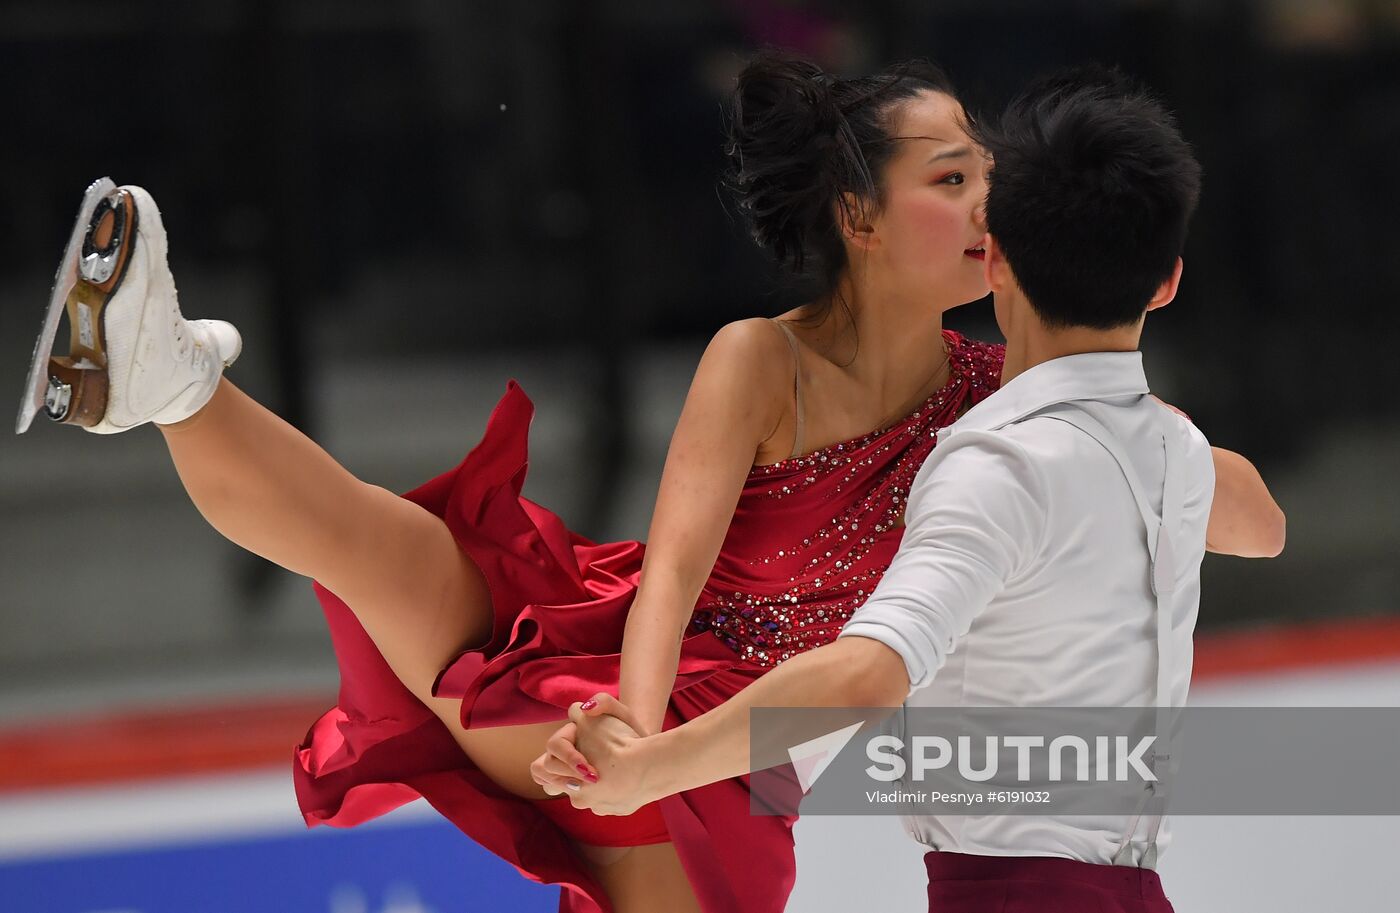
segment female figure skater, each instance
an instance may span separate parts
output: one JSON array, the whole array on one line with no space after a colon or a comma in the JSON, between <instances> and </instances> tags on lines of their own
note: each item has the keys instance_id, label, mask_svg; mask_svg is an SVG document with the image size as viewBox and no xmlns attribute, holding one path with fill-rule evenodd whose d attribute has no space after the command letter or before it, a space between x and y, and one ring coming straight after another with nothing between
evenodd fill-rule
<instances>
[{"instance_id":1,"label":"female figure skater","mask_svg":"<svg viewBox=\"0 0 1400 913\"><path fill-rule=\"evenodd\" d=\"M88 195L37 351L21 427L41 405L50 416L104 434L156 422L194 505L230 541L315 580L343 674L338 706L314 724L293 765L299 802L307 822L353 826L421 795L462 830L534 880L562 885L561 911L776 913L783 909L795 875L790 819L749 815L746 777L669 798L625 818L597 817L541 790L529 769L576 700L616 688L648 732L675 725L719 704L789 656L830 641L879 579L898 545L904 494L940 428L996 388L1002 349L941 330L941 312L986 294L981 261L984 160L960 127L963 112L942 72L925 65L902 66L870 79L837 80L802 62L769 54L746 68L736 94L731 152L738 190L757 239L787 266L815 271L826 287L816 301L777 318L739 321L718 331L701 360L671 443L646 550L637 542L594 544L567 530L553 513L520 497L532 403L511 383L480 441L461 465L401 498L353 477L318 446L220 377L242 344L227 322L184 320L178 308L159 211L141 188L97 186ZM1237 524L1221 549L1247 551L1251 518L1273 506L1256 473L1244 463L1218 507ZM73 330L69 357L49 358L52 333L64 308Z\"/></svg>"}]
</instances>

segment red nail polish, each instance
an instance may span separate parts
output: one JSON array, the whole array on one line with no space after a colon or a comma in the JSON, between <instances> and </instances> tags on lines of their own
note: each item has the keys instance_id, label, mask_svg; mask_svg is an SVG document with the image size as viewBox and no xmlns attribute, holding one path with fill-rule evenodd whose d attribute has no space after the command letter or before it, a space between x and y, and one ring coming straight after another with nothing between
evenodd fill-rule
<instances>
[{"instance_id":1,"label":"red nail polish","mask_svg":"<svg viewBox=\"0 0 1400 913\"><path fill-rule=\"evenodd\" d=\"M581 763L576 765L576 769L581 773L585 775L589 775L592 773L587 765Z\"/></svg>"},{"instance_id":2,"label":"red nail polish","mask_svg":"<svg viewBox=\"0 0 1400 913\"><path fill-rule=\"evenodd\" d=\"M593 699L589 699L581 704L581 709L584 711L590 711L598 706L598 702Z\"/></svg>"}]
</instances>

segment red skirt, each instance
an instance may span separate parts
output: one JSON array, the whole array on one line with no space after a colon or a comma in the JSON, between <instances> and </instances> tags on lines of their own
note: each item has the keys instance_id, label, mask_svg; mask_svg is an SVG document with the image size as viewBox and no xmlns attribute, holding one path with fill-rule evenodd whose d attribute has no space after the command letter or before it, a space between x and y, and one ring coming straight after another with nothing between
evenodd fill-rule
<instances>
[{"instance_id":1,"label":"red skirt","mask_svg":"<svg viewBox=\"0 0 1400 913\"><path fill-rule=\"evenodd\" d=\"M480 567L490 588L495 624L488 644L460 655L439 676L435 693L462 700L462 721L469 729L564 720L570 704L601 691L616 694L624 625L639 577L644 547L639 542L593 543L569 531L557 516L520 496L527 464L527 434L534 407L512 381L489 421L483 440L459 466L404 496L443 519L466 554ZM454 825L534 881L561 885L560 913L612 913L605 896L575 852L571 841L537 803L515 797L496 786L467 759L442 723L400 683L346 604L318 584L315 589L327 619L342 678L337 706L314 723L293 761L298 802L308 825L354 826L422 796ZM661 817L706 913L780 913L795 879L791 817L750 815L748 777L720 782L660 801ZM664 726L670 728L702 714L738 693L766 670L743 660L707 631L686 637Z\"/></svg>"},{"instance_id":2,"label":"red skirt","mask_svg":"<svg viewBox=\"0 0 1400 913\"><path fill-rule=\"evenodd\" d=\"M1173 913L1173 908L1163 892L1158 874L1154 871L1125 866L1099 865L1069 859L1048 857L990 857L947 852L929 852L925 857L928 874L929 913L1114 913Z\"/></svg>"}]
</instances>

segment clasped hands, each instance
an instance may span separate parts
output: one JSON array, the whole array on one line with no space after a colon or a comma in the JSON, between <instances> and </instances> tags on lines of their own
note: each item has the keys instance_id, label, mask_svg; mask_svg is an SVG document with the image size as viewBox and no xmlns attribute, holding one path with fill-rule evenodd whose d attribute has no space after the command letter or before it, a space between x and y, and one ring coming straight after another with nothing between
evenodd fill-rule
<instances>
[{"instance_id":1,"label":"clasped hands","mask_svg":"<svg viewBox=\"0 0 1400 913\"><path fill-rule=\"evenodd\" d=\"M544 752L531 765L532 778L551 796L568 795L573 807L590 809L597 815L630 815L647 802L661 797L651 793L653 772L646 755L647 739L639 734L642 730L630 708L607 693L599 693L589 700L572 704L569 710L569 720L548 741Z\"/></svg>"}]
</instances>

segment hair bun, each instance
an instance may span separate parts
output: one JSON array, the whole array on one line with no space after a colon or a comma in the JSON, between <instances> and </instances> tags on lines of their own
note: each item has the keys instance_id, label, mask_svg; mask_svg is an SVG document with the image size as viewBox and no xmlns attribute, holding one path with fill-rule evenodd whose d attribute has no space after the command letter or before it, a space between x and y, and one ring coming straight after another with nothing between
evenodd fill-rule
<instances>
[{"instance_id":1,"label":"hair bun","mask_svg":"<svg viewBox=\"0 0 1400 913\"><path fill-rule=\"evenodd\" d=\"M753 59L740 74L734 96L727 152L730 159L729 181L738 199L739 207L749 218L754 239L776 257L780 264L801 271L808 237L819 225L831 199L832 184L827 167L836 148L842 114L832 91L832 79L813 63L779 52L766 52Z\"/></svg>"},{"instance_id":2,"label":"hair bun","mask_svg":"<svg viewBox=\"0 0 1400 913\"><path fill-rule=\"evenodd\" d=\"M810 62L783 52L769 51L757 55L740 73L733 99L727 151L729 184L758 244L771 252L781 266L793 272L818 276L829 293L846 263L845 242L838 227L837 211L852 200L876 203L878 196L877 176L892 153L890 111L896 105L926 90L954 94L943 72L925 62L913 61L893 67L876 76L847 79L832 77Z\"/></svg>"}]
</instances>

